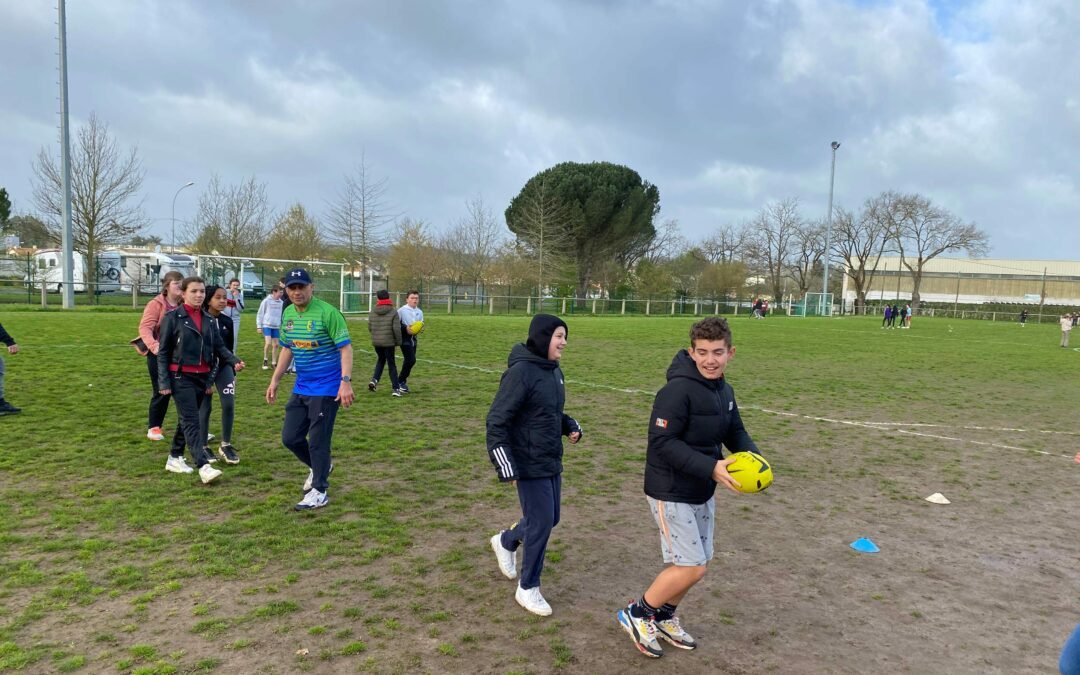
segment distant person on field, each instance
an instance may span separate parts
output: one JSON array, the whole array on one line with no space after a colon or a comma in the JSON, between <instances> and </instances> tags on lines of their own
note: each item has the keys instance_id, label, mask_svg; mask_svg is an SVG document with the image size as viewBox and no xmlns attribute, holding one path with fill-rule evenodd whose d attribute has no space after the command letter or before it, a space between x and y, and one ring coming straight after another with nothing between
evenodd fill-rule
<instances>
[{"instance_id":1,"label":"distant person on field","mask_svg":"<svg viewBox=\"0 0 1080 675\"><path fill-rule=\"evenodd\" d=\"M885 329L891 318L892 310L890 305L885 305L884 309L882 325L882 329Z\"/></svg>"},{"instance_id":2,"label":"distant person on field","mask_svg":"<svg viewBox=\"0 0 1080 675\"><path fill-rule=\"evenodd\" d=\"M227 288L227 306L225 315L233 320L234 338L233 344L229 346L233 352L237 351L238 342L240 333L240 319L244 306L243 290L239 279L233 278L229 280Z\"/></svg>"},{"instance_id":3,"label":"distant person on field","mask_svg":"<svg viewBox=\"0 0 1080 675\"><path fill-rule=\"evenodd\" d=\"M21 412L21 409L16 407L5 399L5 395L4 380L6 367L2 355L0 355L0 416L15 414ZM6 347L7 352L12 355L19 353L19 348L14 338L0 324L0 340Z\"/></svg>"},{"instance_id":4,"label":"distant person on field","mask_svg":"<svg viewBox=\"0 0 1080 675\"><path fill-rule=\"evenodd\" d=\"M236 373L245 366L228 348L214 319L202 308L205 297L205 283L201 277L193 276L182 280L183 302L180 307L166 314L162 322L158 358L158 377L162 395L173 395L179 417L179 421L165 469L174 473L192 473L193 469L184 460L183 451L185 443L192 454L202 483L210 483L223 473L211 465L211 456L204 452L208 433L203 424L200 412L205 397L211 393L219 370L224 363L231 366Z\"/></svg>"},{"instance_id":5,"label":"distant person on field","mask_svg":"<svg viewBox=\"0 0 1080 675\"><path fill-rule=\"evenodd\" d=\"M900 312L898 305L894 303L892 306L892 309L889 324L889 328L895 328L895 324Z\"/></svg>"},{"instance_id":6,"label":"distant person on field","mask_svg":"<svg viewBox=\"0 0 1080 675\"><path fill-rule=\"evenodd\" d=\"M160 327L165 315L174 310L181 304L183 296L180 286L183 276L179 271L172 270L166 273L162 278L162 291L146 303L139 325L139 337L134 342L137 350L146 357L147 366L153 388L153 392L149 407L147 437L152 440L159 441L164 439L162 429L171 396L161 394L162 386L158 379L158 361Z\"/></svg>"},{"instance_id":7,"label":"distant person on field","mask_svg":"<svg viewBox=\"0 0 1080 675\"><path fill-rule=\"evenodd\" d=\"M400 397L404 394L400 388L395 353L396 347L402 344L402 329L400 316L389 296L389 292L385 289L377 291L377 303L369 313L368 327L377 357L377 362L371 379L368 385L370 391L375 392L384 368L388 366L392 389L392 396Z\"/></svg>"},{"instance_id":8,"label":"distant person on field","mask_svg":"<svg viewBox=\"0 0 1080 675\"><path fill-rule=\"evenodd\" d=\"M332 468L331 448L334 425L339 406L349 408L354 400L351 378L353 355L349 331L344 317L338 309L314 296L314 286L307 270L298 267L286 275L286 289L292 304L283 311L280 343L282 348L266 394L268 404L275 403L281 377L292 362L296 361L296 378L292 393L285 407L282 441L310 471L304 485L305 496L295 510L307 510L320 508L328 504L328 477Z\"/></svg>"},{"instance_id":9,"label":"distant person on field","mask_svg":"<svg viewBox=\"0 0 1080 675\"><path fill-rule=\"evenodd\" d=\"M240 460L232 441L235 413L236 376L232 366L222 362L212 383L219 396L221 408L221 421L222 439L217 452L227 464L238 464ZM207 286L203 308L213 319L222 337L222 341L226 346L233 343L233 323L229 317L224 316L223 312L227 305L226 289L215 285ZM203 430L208 430L212 410L213 392L209 391L204 398L200 410L200 423ZM207 437L204 450L207 455L213 456Z\"/></svg>"},{"instance_id":10,"label":"distant person on field","mask_svg":"<svg viewBox=\"0 0 1080 675\"><path fill-rule=\"evenodd\" d=\"M257 328L264 339L262 369L266 370L272 367L276 367L278 345L280 337L281 318L284 304L282 300L283 288L276 284L271 290L269 295L262 300L256 318Z\"/></svg>"},{"instance_id":11,"label":"distant person on field","mask_svg":"<svg viewBox=\"0 0 1080 675\"><path fill-rule=\"evenodd\" d=\"M1028 312L1025 308L1020 314L1019 321L1021 327L1025 327L1028 316Z\"/></svg>"},{"instance_id":12,"label":"distant person on field","mask_svg":"<svg viewBox=\"0 0 1080 675\"><path fill-rule=\"evenodd\" d=\"M904 327L910 329L912 318L912 309L910 303L905 305L903 312Z\"/></svg>"},{"instance_id":13,"label":"distant person on field","mask_svg":"<svg viewBox=\"0 0 1080 675\"><path fill-rule=\"evenodd\" d=\"M553 611L541 593L540 580L546 548L552 530L560 520L562 458L563 454L562 436L567 436L571 443L577 443L582 435L581 425L564 413L565 395L564 378L558 362L567 343L568 327L563 320L553 315L538 314L531 320L527 341L513 346L486 420L488 454L501 482L510 482L516 486L522 513L521 519L509 529L500 531L489 539L501 572L511 580L518 576L514 552L524 545L520 577L515 596L517 603L532 614L548 617Z\"/></svg>"},{"instance_id":14,"label":"distant person on field","mask_svg":"<svg viewBox=\"0 0 1080 675\"><path fill-rule=\"evenodd\" d=\"M708 317L691 326L689 350L679 350L667 371L667 383L657 392L650 419L643 489L660 532L660 548L665 566L641 597L616 613L616 618L640 652L654 658L664 654L657 639L661 637L679 649L695 649L697 642L682 628L675 611L689 590L703 578L714 555L715 489L719 484L738 494L736 481L725 468L734 460L722 457L721 444L731 453L757 450L740 417L731 385L725 379L725 370L735 351L728 322L721 317Z\"/></svg>"},{"instance_id":15,"label":"distant person on field","mask_svg":"<svg viewBox=\"0 0 1080 675\"><path fill-rule=\"evenodd\" d=\"M398 313L401 319L402 333L401 350L403 354L402 368L398 377L400 390L405 393L410 393L407 381L416 362L416 356L418 345L418 333L413 333L411 328L419 322L424 322L423 311L418 307L419 299L419 293L415 289L407 292L406 305L398 308Z\"/></svg>"},{"instance_id":16,"label":"distant person on field","mask_svg":"<svg viewBox=\"0 0 1080 675\"><path fill-rule=\"evenodd\" d=\"M1073 327L1072 314L1065 314L1059 321L1062 333L1061 344L1061 348L1067 348L1069 345L1069 335Z\"/></svg>"}]
</instances>

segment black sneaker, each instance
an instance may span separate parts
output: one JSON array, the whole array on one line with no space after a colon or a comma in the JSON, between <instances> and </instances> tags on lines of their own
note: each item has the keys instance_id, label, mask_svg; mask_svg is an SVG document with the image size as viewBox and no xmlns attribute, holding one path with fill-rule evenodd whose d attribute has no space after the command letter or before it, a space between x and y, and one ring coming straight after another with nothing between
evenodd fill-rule
<instances>
[{"instance_id":1,"label":"black sneaker","mask_svg":"<svg viewBox=\"0 0 1080 675\"><path fill-rule=\"evenodd\" d=\"M394 397L402 397L403 393L401 389L399 388L393 390L392 395Z\"/></svg>"},{"instance_id":2,"label":"black sneaker","mask_svg":"<svg viewBox=\"0 0 1080 675\"><path fill-rule=\"evenodd\" d=\"M202 451L205 457L206 463L212 464L217 462L217 459L212 451L209 446L205 446Z\"/></svg>"},{"instance_id":3,"label":"black sneaker","mask_svg":"<svg viewBox=\"0 0 1080 675\"><path fill-rule=\"evenodd\" d=\"M400 382L399 385L398 389L403 393L410 393L410 390L405 382Z\"/></svg>"},{"instance_id":4,"label":"black sneaker","mask_svg":"<svg viewBox=\"0 0 1080 675\"><path fill-rule=\"evenodd\" d=\"M218 454L229 464L234 465L239 463L240 459L233 445L229 443L222 443L218 450Z\"/></svg>"},{"instance_id":5,"label":"black sneaker","mask_svg":"<svg viewBox=\"0 0 1080 675\"><path fill-rule=\"evenodd\" d=\"M368 383L368 387L369 391L374 392L376 391L377 387L377 381L373 380Z\"/></svg>"},{"instance_id":6,"label":"black sneaker","mask_svg":"<svg viewBox=\"0 0 1080 675\"><path fill-rule=\"evenodd\" d=\"M18 408L6 401L0 401L0 416L6 415L17 414L21 412L21 408Z\"/></svg>"}]
</instances>

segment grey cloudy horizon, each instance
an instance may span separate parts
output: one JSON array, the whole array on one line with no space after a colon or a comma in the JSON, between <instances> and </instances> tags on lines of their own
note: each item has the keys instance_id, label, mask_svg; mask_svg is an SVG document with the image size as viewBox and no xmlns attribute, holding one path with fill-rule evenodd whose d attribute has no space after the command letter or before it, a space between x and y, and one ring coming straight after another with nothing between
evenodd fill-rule
<instances>
[{"instance_id":1,"label":"grey cloudy horizon","mask_svg":"<svg viewBox=\"0 0 1080 675\"><path fill-rule=\"evenodd\" d=\"M69 91L73 129L95 112L122 145L138 147L146 175L143 194L152 232L168 241L172 196L189 179L197 183L176 200L177 221L189 221L212 174L231 184L253 176L266 184L276 211L298 202L321 217L362 154L373 176L388 178L387 200L396 211L441 230L466 215L466 201L479 195L498 217L531 176L561 161L608 161L627 165L660 189L660 222L674 217L687 238L698 241L723 224L740 225L770 201L798 197L803 217L822 219L828 196L830 141L838 140L835 205L852 210L883 190L919 192L990 233L990 257L1080 260L1080 197L1074 159L1080 150L1080 59L1072 45L1080 30L1080 3L1064 0L778 0L711 2L705 0L480 2L237 1L179 0L175 2L89 0L68 4ZM31 165L41 147L57 152L56 17L53 1L0 2L0 74L7 94L0 103L0 180L20 212L32 212Z\"/></svg>"}]
</instances>

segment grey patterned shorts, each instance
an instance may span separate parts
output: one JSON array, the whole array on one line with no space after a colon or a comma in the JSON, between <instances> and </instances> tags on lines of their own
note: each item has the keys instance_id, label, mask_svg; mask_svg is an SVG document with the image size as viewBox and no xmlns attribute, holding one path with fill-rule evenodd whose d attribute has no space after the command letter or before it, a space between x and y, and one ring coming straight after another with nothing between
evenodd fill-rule
<instances>
[{"instance_id":1,"label":"grey patterned shorts","mask_svg":"<svg viewBox=\"0 0 1080 675\"><path fill-rule=\"evenodd\" d=\"M664 562L680 566L699 566L704 565L713 558L713 534L715 514L715 500L711 497L706 503L698 505L678 502L659 501L651 497L647 497L655 521L660 530L661 547Z\"/></svg>"}]
</instances>

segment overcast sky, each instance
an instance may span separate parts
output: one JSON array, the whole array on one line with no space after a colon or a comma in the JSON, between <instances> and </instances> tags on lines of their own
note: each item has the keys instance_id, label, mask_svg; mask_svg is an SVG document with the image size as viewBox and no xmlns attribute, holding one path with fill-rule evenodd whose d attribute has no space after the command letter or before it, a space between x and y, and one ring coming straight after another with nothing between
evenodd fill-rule
<instances>
[{"instance_id":1,"label":"overcast sky","mask_svg":"<svg viewBox=\"0 0 1080 675\"><path fill-rule=\"evenodd\" d=\"M740 224L770 200L798 197L805 217L823 218L828 197L830 142L838 139L835 204L852 209L882 190L918 191L989 232L992 257L1080 260L1080 49L1080 3L1076 0L487 0L227 0L78 0L67 5L71 126L76 127L95 111L124 146L137 145L146 173L143 205L156 233L168 238L172 198L180 185L195 181L175 202L178 221L192 218L201 191L215 171L227 184L252 176L267 183L274 207L282 211L297 200L320 217L363 151L371 174L389 179L388 199L399 212L442 228L465 215L465 201L479 194L498 217L531 175L560 161L608 161L628 165L661 191L661 220L676 218L687 238L698 240L722 223ZM0 180L20 212L32 211L31 164L41 146L58 152L55 0L0 0Z\"/></svg>"}]
</instances>

